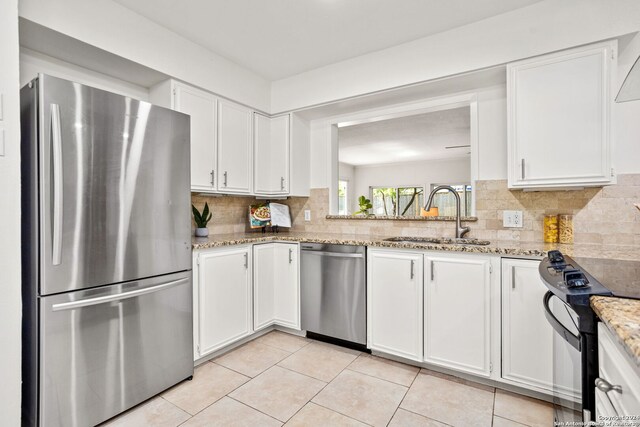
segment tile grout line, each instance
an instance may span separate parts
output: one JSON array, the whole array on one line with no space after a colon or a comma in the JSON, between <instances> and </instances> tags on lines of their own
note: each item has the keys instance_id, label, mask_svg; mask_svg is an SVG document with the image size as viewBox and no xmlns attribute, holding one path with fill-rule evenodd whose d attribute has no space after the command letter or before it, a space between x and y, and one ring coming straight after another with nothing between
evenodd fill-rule
<instances>
[{"instance_id":1,"label":"tile grout line","mask_svg":"<svg viewBox=\"0 0 640 427\"><path fill-rule=\"evenodd\" d=\"M402 403L406 397L414 383L418 377L420 373L420 369L418 369L418 371L412 380L410 385L408 386L406 391L402 398L398 404L392 416L388 422L387 425L388 427L389 425L396 415L401 406Z\"/></svg>"},{"instance_id":2,"label":"tile grout line","mask_svg":"<svg viewBox=\"0 0 640 427\"><path fill-rule=\"evenodd\" d=\"M229 397L228 398L237 402L242 405L252 409L274 420L283 425L287 422L286 421L284 422L276 418L275 417L264 412L259 409L252 406L248 404L234 398L230 396L226 395L225 397Z\"/></svg>"}]
</instances>

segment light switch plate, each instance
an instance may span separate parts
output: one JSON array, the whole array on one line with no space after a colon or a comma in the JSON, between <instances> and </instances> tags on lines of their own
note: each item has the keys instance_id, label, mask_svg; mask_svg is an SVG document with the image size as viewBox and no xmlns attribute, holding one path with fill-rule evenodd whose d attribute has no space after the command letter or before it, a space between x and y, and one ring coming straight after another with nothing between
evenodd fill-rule
<instances>
[{"instance_id":1,"label":"light switch plate","mask_svg":"<svg viewBox=\"0 0 640 427\"><path fill-rule=\"evenodd\" d=\"M503 211L503 227L514 228L523 228L523 211Z\"/></svg>"},{"instance_id":2,"label":"light switch plate","mask_svg":"<svg viewBox=\"0 0 640 427\"><path fill-rule=\"evenodd\" d=\"M311 211L309 210L305 210L304 213L304 220L307 221L311 221Z\"/></svg>"}]
</instances>

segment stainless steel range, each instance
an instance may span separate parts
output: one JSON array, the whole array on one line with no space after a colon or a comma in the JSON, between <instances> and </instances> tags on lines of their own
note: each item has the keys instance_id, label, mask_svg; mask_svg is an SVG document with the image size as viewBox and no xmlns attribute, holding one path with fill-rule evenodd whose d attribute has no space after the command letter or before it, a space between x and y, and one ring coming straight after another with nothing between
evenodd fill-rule
<instances>
[{"instance_id":1,"label":"stainless steel range","mask_svg":"<svg viewBox=\"0 0 640 427\"><path fill-rule=\"evenodd\" d=\"M189 116L160 107L46 75L40 75L21 90L22 130L23 298L23 425L64 426L85 426L98 424L193 375L189 158L190 154Z\"/></svg>"}]
</instances>

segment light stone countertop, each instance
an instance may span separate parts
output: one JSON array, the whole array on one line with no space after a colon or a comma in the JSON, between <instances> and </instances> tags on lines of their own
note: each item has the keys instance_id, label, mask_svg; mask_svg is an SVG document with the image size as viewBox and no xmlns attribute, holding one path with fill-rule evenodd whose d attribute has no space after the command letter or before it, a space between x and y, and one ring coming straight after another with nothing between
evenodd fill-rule
<instances>
[{"instance_id":1,"label":"light stone countertop","mask_svg":"<svg viewBox=\"0 0 640 427\"><path fill-rule=\"evenodd\" d=\"M592 296L590 300L591 306L599 317L616 338L635 363L640 369L640 300L612 297L596 296Z\"/></svg>"},{"instance_id":2,"label":"light stone countertop","mask_svg":"<svg viewBox=\"0 0 640 427\"><path fill-rule=\"evenodd\" d=\"M632 260L640 261L640 247L610 246L605 246L594 244L565 245L556 243L548 244L536 242L502 241L493 241L487 246L473 245L391 242L383 240L392 236L358 235L323 233L292 232L269 233L251 232L245 233L214 235L204 238L192 238L193 249L204 249L235 245L275 241L313 243L361 245L376 247L411 249L473 253L535 258L543 258L549 250L557 249L570 256L581 257Z\"/></svg>"}]
</instances>

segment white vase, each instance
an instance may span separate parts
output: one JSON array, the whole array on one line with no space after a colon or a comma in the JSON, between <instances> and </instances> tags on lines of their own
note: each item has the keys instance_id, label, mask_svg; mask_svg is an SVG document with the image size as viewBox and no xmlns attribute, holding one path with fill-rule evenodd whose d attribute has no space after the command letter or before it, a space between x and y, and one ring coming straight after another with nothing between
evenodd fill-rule
<instances>
[{"instance_id":1,"label":"white vase","mask_svg":"<svg viewBox=\"0 0 640 427\"><path fill-rule=\"evenodd\" d=\"M208 228L204 227L206 228L196 228L195 231L195 236L198 237L207 237L209 233L209 232Z\"/></svg>"}]
</instances>

